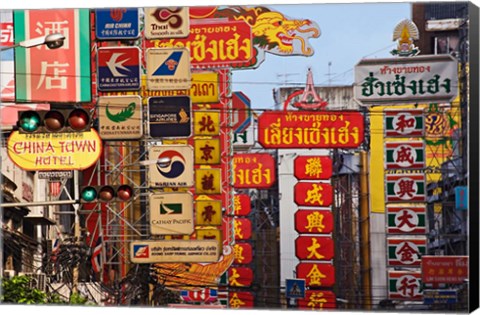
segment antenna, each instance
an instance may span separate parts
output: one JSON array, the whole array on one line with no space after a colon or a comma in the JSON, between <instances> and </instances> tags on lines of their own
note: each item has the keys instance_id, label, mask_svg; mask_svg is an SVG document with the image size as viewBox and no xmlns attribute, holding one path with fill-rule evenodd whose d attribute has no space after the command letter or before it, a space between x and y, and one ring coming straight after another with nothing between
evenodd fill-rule
<instances>
[{"instance_id":1,"label":"antenna","mask_svg":"<svg viewBox=\"0 0 480 315\"><path fill-rule=\"evenodd\" d=\"M332 63L330 60L328 63L328 73L326 75L328 78L328 86L331 86L333 79L332 81L332 76L336 74L337 73L331 73L331 69Z\"/></svg>"},{"instance_id":2,"label":"antenna","mask_svg":"<svg viewBox=\"0 0 480 315\"><path fill-rule=\"evenodd\" d=\"M279 78L283 77L284 79L283 83L280 85L288 85L286 84L292 81L288 80L288 77L293 76L301 75L298 73L284 73L282 74L276 74L277 78Z\"/></svg>"}]
</instances>

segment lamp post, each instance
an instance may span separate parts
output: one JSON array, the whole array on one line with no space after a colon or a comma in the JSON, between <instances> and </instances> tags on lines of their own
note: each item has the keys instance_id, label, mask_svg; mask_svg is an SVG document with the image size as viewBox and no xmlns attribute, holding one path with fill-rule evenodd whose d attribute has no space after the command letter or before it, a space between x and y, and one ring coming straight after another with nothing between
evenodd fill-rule
<instances>
[{"instance_id":1,"label":"lamp post","mask_svg":"<svg viewBox=\"0 0 480 315\"><path fill-rule=\"evenodd\" d=\"M54 33L48 35L34 38L25 40L18 43L12 46L0 46L0 51L5 51L5 50L17 48L17 47L30 48L42 45L46 45L50 49L57 49L63 46L65 38L65 36L59 33Z\"/></svg>"}]
</instances>

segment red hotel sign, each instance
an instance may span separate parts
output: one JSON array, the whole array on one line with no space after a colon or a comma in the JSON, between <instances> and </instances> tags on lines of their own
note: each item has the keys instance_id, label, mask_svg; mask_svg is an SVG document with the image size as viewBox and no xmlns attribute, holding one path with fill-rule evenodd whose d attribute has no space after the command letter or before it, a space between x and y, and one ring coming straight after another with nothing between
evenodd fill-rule
<instances>
[{"instance_id":1,"label":"red hotel sign","mask_svg":"<svg viewBox=\"0 0 480 315\"><path fill-rule=\"evenodd\" d=\"M275 161L270 154L235 154L233 159L234 181L233 186L236 188L252 188L261 189L270 188L275 181Z\"/></svg>"},{"instance_id":2,"label":"red hotel sign","mask_svg":"<svg viewBox=\"0 0 480 315\"><path fill-rule=\"evenodd\" d=\"M334 245L332 237L325 237L305 236L303 235L298 237L295 241L295 252L298 259L303 260L329 260L333 258L334 254Z\"/></svg>"},{"instance_id":3,"label":"red hotel sign","mask_svg":"<svg viewBox=\"0 0 480 315\"><path fill-rule=\"evenodd\" d=\"M301 234L323 234L332 233L334 225L333 220L333 215L331 211L327 210L298 210L295 214L295 230Z\"/></svg>"},{"instance_id":4,"label":"red hotel sign","mask_svg":"<svg viewBox=\"0 0 480 315\"><path fill-rule=\"evenodd\" d=\"M331 205L333 200L333 192L332 187L329 183L313 182L298 182L294 187L294 199L296 204L302 206L323 207L327 207Z\"/></svg>"},{"instance_id":5,"label":"red hotel sign","mask_svg":"<svg viewBox=\"0 0 480 315\"><path fill-rule=\"evenodd\" d=\"M258 142L265 148L356 148L363 142L364 136L364 120L362 114L358 112L336 112L332 111L326 112L290 111L268 111L261 114L258 119Z\"/></svg>"},{"instance_id":6,"label":"red hotel sign","mask_svg":"<svg viewBox=\"0 0 480 315\"><path fill-rule=\"evenodd\" d=\"M422 274L422 281L425 283L434 283L457 284L464 283L465 279L468 279L468 256L424 256L421 258Z\"/></svg>"},{"instance_id":7,"label":"red hotel sign","mask_svg":"<svg viewBox=\"0 0 480 315\"><path fill-rule=\"evenodd\" d=\"M302 180L323 180L330 179L332 175L332 159L328 156L297 156L294 161L294 175L297 179Z\"/></svg>"}]
</instances>

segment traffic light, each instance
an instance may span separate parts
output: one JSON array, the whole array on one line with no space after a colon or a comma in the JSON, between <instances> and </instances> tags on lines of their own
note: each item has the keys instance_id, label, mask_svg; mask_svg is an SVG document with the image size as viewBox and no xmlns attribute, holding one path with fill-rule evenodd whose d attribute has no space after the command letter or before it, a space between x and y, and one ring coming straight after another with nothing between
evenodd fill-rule
<instances>
[{"instance_id":1,"label":"traffic light","mask_svg":"<svg viewBox=\"0 0 480 315\"><path fill-rule=\"evenodd\" d=\"M103 202L107 202L105 203L116 201L125 202L133 199L134 191L132 187L128 185L105 185L103 186L86 186L82 187L80 195L81 201L82 203Z\"/></svg>"},{"instance_id":2,"label":"traffic light","mask_svg":"<svg viewBox=\"0 0 480 315\"><path fill-rule=\"evenodd\" d=\"M78 132L89 131L91 127L91 119L89 114L86 110L79 108L74 108L70 109L58 109L35 111L31 110L25 111L19 111L18 114L17 126L20 133L41 133L64 132Z\"/></svg>"}]
</instances>

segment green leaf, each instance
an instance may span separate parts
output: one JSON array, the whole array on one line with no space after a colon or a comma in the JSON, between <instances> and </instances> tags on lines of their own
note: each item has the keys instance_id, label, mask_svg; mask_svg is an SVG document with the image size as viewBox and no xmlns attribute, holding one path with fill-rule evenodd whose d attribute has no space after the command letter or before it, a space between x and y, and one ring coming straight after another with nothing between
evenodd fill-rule
<instances>
[{"instance_id":1,"label":"green leaf","mask_svg":"<svg viewBox=\"0 0 480 315\"><path fill-rule=\"evenodd\" d=\"M121 122L125 121L129 118L132 117L135 112L136 104L133 102L123 109L118 113L116 114L112 114L109 110L109 105L111 104L107 104L106 109L106 115L111 121L116 122Z\"/></svg>"}]
</instances>

